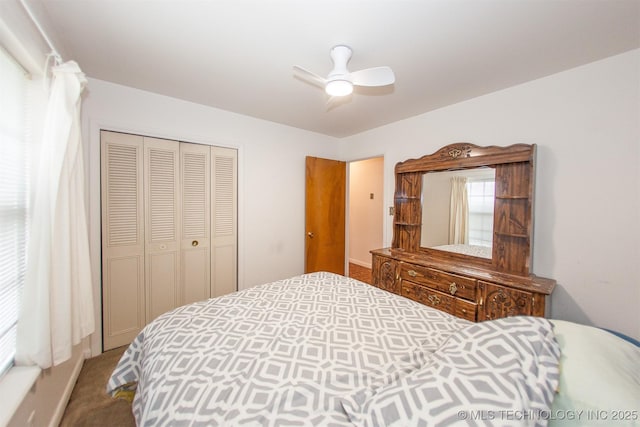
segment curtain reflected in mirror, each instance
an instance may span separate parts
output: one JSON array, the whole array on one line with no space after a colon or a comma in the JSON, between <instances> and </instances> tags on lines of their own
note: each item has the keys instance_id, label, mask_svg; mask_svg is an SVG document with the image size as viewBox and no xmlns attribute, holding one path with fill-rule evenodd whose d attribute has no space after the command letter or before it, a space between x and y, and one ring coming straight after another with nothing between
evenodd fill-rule
<instances>
[{"instance_id":1,"label":"curtain reflected in mirror","mask_svg":"<svg viewBox=\"0 0 640 427\"><path fill-rule=\"evenodd\" d=\"M451 189L450 193L449 228L449 239L448 244L454 245L465 244L469 244L469 235L468 231L469 215L469 195L467 188L468 181L466 176L454 176L450 178Z\"/></svg>"},{"instance_id":2,"label":"curtain reflected in mirror","mask_svg":"<svg viewBox=\"0 0 640 427\"><path fill-rule=\"evenodd\" d=\"M490 259L492 256L495 184L495 169L484 167L480 168L451 171L427 172L423 178L422 203L422 220L421 247L441 250Z\"/></svg>"}]
</instances>

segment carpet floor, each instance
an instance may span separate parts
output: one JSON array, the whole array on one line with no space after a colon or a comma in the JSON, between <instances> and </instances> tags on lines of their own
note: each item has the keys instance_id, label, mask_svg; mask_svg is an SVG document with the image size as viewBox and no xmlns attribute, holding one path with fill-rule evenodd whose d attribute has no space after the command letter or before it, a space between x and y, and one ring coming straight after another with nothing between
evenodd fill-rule
<instances>
[{"instance_id":1,"label":"carpet floor","mask_svg":"<svg viewBox=\"0 0 640 427\"><path fill-rule=\"evenodd\" d=\"M135 422L131 409L131 404L123 399L114 399L106 393L106 385L113 370L127 347L123 346L106 352L98 356L85 360L83 366L68 403L59 427L100 427L104 426L135 427Z\"/></svg>"}]
</instances>

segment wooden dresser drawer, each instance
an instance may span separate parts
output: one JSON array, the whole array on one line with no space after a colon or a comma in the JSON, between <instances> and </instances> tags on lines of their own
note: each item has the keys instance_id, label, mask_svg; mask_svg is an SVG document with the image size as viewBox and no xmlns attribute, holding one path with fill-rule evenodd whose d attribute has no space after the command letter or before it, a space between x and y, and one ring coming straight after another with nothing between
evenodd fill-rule
<instances>
[{"instance_id":1,"label":"wooden dresser drawer","mask_svg":"<svg viewBox=\"0 0 640 427\"><path fill-rule=\"evenodd\" d=\"M436 289L446 294L466 299L471 301L475 301L477 284L475 279L444 272L438 270L405 263L402 263L401 267L400 276L403 280L407 280L426 285L431 288Z\"/></svg>"},{"instance_id":2,"label":"wooden dresser drawer","mask_svg":"<svg viewBox=\"0 0 640 427\"><path fill-rule=\"evenodd\" d=\"M470 302L459 298L455 302L455 312L454 314L458 317L466 319L475 322L477 318L477 303Z\"/></svg>"},{"instance_id":3,"label":"wooden dresser drawer","mask_svg":"<svg viewBox=\"0 0 640 427\"><path fill-rule=\"evenodd\" d=\"M408 298L418 302L462 318L472 321L476 321L477 304L443 293L423 285L406 280L402 280L402 295Z\"/></svg>"},{"instance_id":4,"label":"wooden dresser drawer","mask_svg":"<svg viewBox=\"0 0 640 427\"><path fill-rule=\"evenodd\" d=\"M424 304L455 315L455 297L448 295L426 287L419 284L404 280L402 282L402 295L420 303Z\"/></svg>"}]
</instances>

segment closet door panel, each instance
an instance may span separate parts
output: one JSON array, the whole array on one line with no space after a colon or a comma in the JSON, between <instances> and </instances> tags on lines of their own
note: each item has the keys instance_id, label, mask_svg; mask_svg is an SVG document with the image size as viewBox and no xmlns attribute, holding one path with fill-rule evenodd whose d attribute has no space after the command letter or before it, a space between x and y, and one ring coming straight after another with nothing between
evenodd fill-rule
<instances>
[{"instance_id":1,"label":"closet door panel","mask_svg":"<svg viewBox=\"0 0 640 427\"><path fill-rule=\"evenodd\" d=\"M181 269L180 304L185 304L210 298L210 219L211 215L210 182L210 146L186 143L180 143L181 205L182 220L181 233Z\"/></svg>"},{"instance_id":2,"label":"closet door panel","mask_svg":"<svg viewBox=\"0 0 640 427\"><path fill-rule=\"evenodd\" d=\"M214 296L219 296L231 293L237 290L236 257L236 245L232 244L223 245L221 244L215 246L212 258L215 264L212 265L212 269L214 273L214 279L212 282L212 287L215 294Z\"/></svg>"},{"instance_id":3,"label":"closet door panel","mask_svg":"<svg viewBox=\"0 0 640 427\"><path fill-rule=\"evenodd\" d=\"M211 235L212 241L212 247L211 266L212 270L211 291L211 297L223 295L237 290L237 150L233 149L217 147L211 147L212 159L212 196L213 222Z\"/></svg>"},{"instance_id":4,"label":"closet door panel","mask_svg":"<svg viewBox=\"0 0 640 427\"><path fill-rule=\"evenodd\" d=\"M147 301L148 310L148 323L160 315L178 306L176 299L178 260L178 254L174 251L164 252L160 252L151 253L147 256L148 262L148 270L147 280L150 284Z\"/></svg>"},{"instance_id":5,"label":"closet door panel","mask_svg":"<svg viewBox=\"0 0 640 427\"><path fill-rule=\"evenodd\" d=\"M204 300L210 298L210 258L209 249L204 250L199 250L183 251L182 264L182 277L181 296L182 298L181 305Z\"/></svg>"},{"instance_id":6,"label":"closet door panel","mask_svg":"<svg viewBox=\"0 0 640 427\"><path fill-rule=\"evenodd\" d=\"M107 263L107 276L109 285L105 294L110 305L108 322L110 333L104 335L117 341L108 348L113 348L121 345L114 335L126 335L138 332L144 324L144 310L138 290L139 286L143 281L144 262L142 256L126 256L124 257L111 257Z\"/></svg>"},{"instance_id":7,"label":"closet door panel","mask_svg":"<svg viewBox=\"0 0 640 427\"><path fill-rule=\"evenodd\" d=\"M103 349L108 350L130 343L146 323L145 314L144 263L144 217L142 197L143 159L143 138L138 136L105 131L101 131L102 257Z\"/></svg>"},{"instance_id":8,"label":"closet door panel","mask_svg":"<svg viewBox=\"0 0 640 427\"><path fill-rule=\"evenodd\" d=\"M145 236L145 260L146 317L147 324L159 315L178 306L178 290L180 275L179 253L180 249L179 234L180 225L179 206L180 195L179 180L179 142L144 137L144 194L146 219Z\"/></svg>"}]
</instances>

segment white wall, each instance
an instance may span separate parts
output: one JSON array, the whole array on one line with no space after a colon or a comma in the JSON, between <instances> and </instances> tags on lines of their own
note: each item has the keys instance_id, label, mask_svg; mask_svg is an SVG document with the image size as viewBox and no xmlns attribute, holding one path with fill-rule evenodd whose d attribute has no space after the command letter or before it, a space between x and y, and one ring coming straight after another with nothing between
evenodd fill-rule
<instances>
[{"instance_id":1,"label":"white wall","mask_svg":"<svg viewBox=\"0 0 640 427\"><path fill-rule=\"evenodd\" d=\"M85 358L83 354L82 346L78 345L73 348L71 359L57 366L41 371L36 381L24 398L6 427L45 426L54 427L58 425L62 418L69 398L75 385L76 380L80 373ZM8 393L16 392L11 389Z\"/></svg>"},{"instance_id":2,"label":"white wall","mask_svg":"<svg viewBox=\"0 0 640 427\"><path fill-rule=\"evenodd\" d=\"M538 145L533 272L559 281L552 299L551 316L614 329L640 338L640 271L637 241L640 236L640 144L640 91L638 83L640 52L637 50L369 131L341 140L129 88L91 78L83 110L84 131L89 148L92 252L99 255L99 132L102 128L239 148L240 209L239 276L241 288L303 272L304 261L304 157L308 155L349 160L384 155L384 210L393 205L394 167L397 162L436 151L440 146L465 140L479 145L509 145L515 143L534 143ZM392 217L384 215L384 245L390 245ZM94 285L99 302L99 257L94 257Z\"/></svg>"},{"instance_id":3,"label":"white wall","mask_svg":"<svg viewBox=\"0 0 640 427\"><path fill-rule=\"evenodd\" d=\"M384 160L381 156L369 159L350 162L348 175L349 185L348 191L349 195L349 211L348 215L349 221L349 262L371 269L371 255L369 250L383 248L383 217L382 213L384 204L383 177L383 170ZM373 198L369 197L373 193Z\"/></svg>"},{"instance_id":4,"label":"white wall","mask_svg":"<svg viewBox=\"0 0 640 427\"><path fill-rule=\"evenodd\" d=\"M464 141L480 145L510 145L516 143L537 144L537 161L533 272L538 275L556 279L558 283L552 298L551 317L564 319L618 330L636 338L640 337L640 111L640 49L626 53L385 126L342 140L342 150L344 158L361 158L374 154L385 153L385 206L392 206L394 183L393 167L397 162L431 153L446 144ZM385 226L385 245L391 244L391 220L388 216Z\"/></svg>"},{"instance_id":5,"label":"white wall","mask_svg":"<svg viewBox=\"0 0 640 427\"><path fill-rule=\"evenodd\" d=\"M234 148L238 148L239 204L239 241L239 289L303 273L304 264L304 229L305 155L334 158L339 149L337 139L229 112L94 79L90 79L83 102L83 133L89 174L90 226L94 295L95 301L100 302L100 151L99 130L104 129ZM101 330L92 337L92 351L94 355L101 352ZM101 326L100 310L96 314L96 325Z\"/></svg>"}]
</instances>

